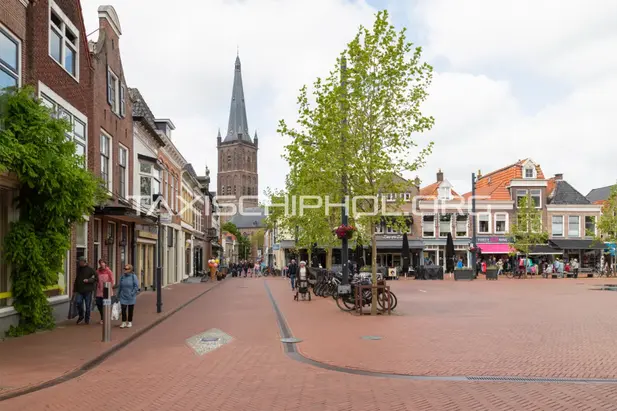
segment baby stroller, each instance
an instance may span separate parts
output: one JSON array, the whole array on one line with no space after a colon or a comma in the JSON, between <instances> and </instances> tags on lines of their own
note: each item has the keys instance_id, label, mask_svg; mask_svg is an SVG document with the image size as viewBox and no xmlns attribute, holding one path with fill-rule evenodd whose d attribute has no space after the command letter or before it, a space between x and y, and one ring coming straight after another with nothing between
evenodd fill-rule
<instances>
[{"instance_id":1,"label":"baby stroller","mask_svg":"<svg viewBox=\"0 0 617 411\"><path fill-rule=\"evenodd\" d=\"M311 294L309 290L308 270L301 262L301 266L299 270L297 289L294 299L295 301L299 301L301 295L302 300L306 300L308 295L308 301L311 301Z\"/></svg>"}]
</instances>

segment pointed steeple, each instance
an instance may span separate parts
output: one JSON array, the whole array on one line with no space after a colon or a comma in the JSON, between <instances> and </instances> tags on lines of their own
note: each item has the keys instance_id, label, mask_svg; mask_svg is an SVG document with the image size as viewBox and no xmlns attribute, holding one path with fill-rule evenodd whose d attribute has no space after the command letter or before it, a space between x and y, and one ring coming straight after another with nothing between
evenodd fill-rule
<instances>
[{"instance_id":1,"label":"pointed steeple","mask_svg":"<svg viewBox=\"0 0 617 411\"><path fill-rule=\"evenodd\" d=\"M231 102L229 120L227 133L224 142L240 140L252 142L248 129L246 110L243 88L241 70L241 64L239 56L237 56L235 62L235 68Z\"/></svg>"},{"instance_id":2,"label":"pointed steeple","mask_svg":"<svg viewBox=\"0 0 617 411\"><path fill-rule=\"evenodd\" d=\"M221 132L219 127L218 131L217 138L221 138Z\"/></svg>"}]
</instances>

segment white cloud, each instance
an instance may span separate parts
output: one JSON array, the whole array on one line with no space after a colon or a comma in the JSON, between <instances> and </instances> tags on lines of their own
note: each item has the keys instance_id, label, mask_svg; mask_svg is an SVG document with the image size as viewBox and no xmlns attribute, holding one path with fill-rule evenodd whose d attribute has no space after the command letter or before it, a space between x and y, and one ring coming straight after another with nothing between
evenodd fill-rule
<instances>
[{"instance_id":1,"label":"white cloud","mask_svg":"<svg viewBox=\"0 0 617 411\"><path fill-rule=\"evenodd\" d=\"M522 158L531 157L541 164L546 175L564 172L564 177L585 195L590 188L613 183L617 175L617 164L614 159L617 148L617 123L613 120L617 104L617 59L612 51L617 48L617 1L595 1L592 7L579 1L473 1L459 2L433 0L421 2L410 13L426 27L428 60L437 56L448 60L450 66L447 73L437 73L425 111L436 117L436 126L429 135L436 143L434 153L420 175L425 183L434 182L437 169L441 167L450 181L459 183L459 192L470 190L470 173L479 169L486 173ZM533 96L520 95L514 85L535 89ZM499 80L482 74L488 68ZM548 88L539 78L551 84Z\"/></svg>"},{"instance_id":2,"label":"white cloud","mask_svg":"<svg viewBox=\"0 0 617 411\"><path fill-rule=\"evenodd\" d=\"M275 132L279 119L284 118L293 124L296 117L296 98L300 87L313 82L316 77L327 74L338 54L352 38L360 24L371 24L375 11L362 1L352 3L347 0L244 0L210 0L202 2L185 0L171 2L160 0L110 1L118 13L123 31L120 43L125 73L130 86L139 88L156 116L171 118L177 126L172 140L200 174L208 163L213 179L212 189L216 189L216 136L218 127L226 134L236 51L239 45L248 118L251 135L257 130L259 138L259 157L260 191L268 186L283 187L287 164L280 158L285 140ZM91 32L98 27L97 13L98 1L82 0L87 31Z\"/></svg>"}]
</instances>

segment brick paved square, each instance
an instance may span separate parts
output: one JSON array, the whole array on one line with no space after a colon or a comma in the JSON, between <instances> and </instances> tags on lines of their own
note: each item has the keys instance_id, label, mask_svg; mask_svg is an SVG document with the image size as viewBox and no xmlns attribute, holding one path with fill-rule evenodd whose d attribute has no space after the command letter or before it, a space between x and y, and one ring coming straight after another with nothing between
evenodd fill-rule
<instances>
[{"instance_id":1,"label":"brick paved square","mask_svg":"<svg viewBox=\"0 0 617 411\"><path fill-rule=\"evenodd\" d=\"M612 348L617 338L617 311L613 308L617 302L617 292L594 290L607 280L583 279L533 279L523 280L502 278L498 281L477 280L472 282L400 280L389 283L398 298L397 316L372 318L355 316L339 311L332 299L316 299L310 304L300 306L288 301L286 286L279 282L270 282L275 297L296 337L305 340L298 348L307 357L330 364L375 371L418 375L513 376L586 378L617 378L617 352ZM368 335L381 336L382 340L368 341L361 338Z\"/></svg>"}]
</instances>

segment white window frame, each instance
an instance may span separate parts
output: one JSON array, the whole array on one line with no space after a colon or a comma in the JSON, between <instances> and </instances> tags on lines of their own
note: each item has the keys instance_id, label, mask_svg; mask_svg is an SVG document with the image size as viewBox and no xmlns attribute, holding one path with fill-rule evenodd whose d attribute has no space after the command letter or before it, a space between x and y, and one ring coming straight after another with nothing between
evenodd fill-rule
<instances>
[{"instance_id":1,"label":"white window frame","mask_svg":"<svg viewBox=\"0 0 617 411\"><path fill-rule=\"evenodd\" d=\"M38 84L39 96L43 104L50 108L54 117L58 118L61 112L66 113L69 117L67 119L71 125L71 129L66 134L67 137L83 148L83 168L86 168L88 163L88 118L82 113L43 83L39 82ZM83 138L78 137L75 131L75 125L77 121L84 126L84 134Z\"/></svg>"},{"instance_id":2,"label":"white window frame","mask_svg":"<svg viewBox=\"0 0 617 411\"><path fill-rule=\"evenodd\" d=\"M597 217L592 215L585 215L583 221L584 226L585 234L584 232L584 237L588 238L597 236ZM587 230L587 226L586 222L587 218L592 218L594 222L594 231L592 235L588 235Z\"/></svg>"},{"instance_id":3,"label":"white window frame","mask_svg":"<svg viewBox=\"0 0 617 411\"><path fill-rule=\"evenodd\" d=\"M388 193L386 196L386 201L388 202L392 202L396 201L396 194L394 193Z\"/></svg>"},{"instance_id":4,"label":"white window frame","mask_svg":"<svg viewBox=\"0 0 617 411\"><path fill-rule=\"evenodd\" d=\"M437 215L429 214L425 215L422 215L422 227L421 225L422 233L422 237L425 238L435 238L436 236L436 231L435 222L437 219ZM425 217L431 217L433 218L432 225L432 235L425 235Z\"/></svg>"},{"instance_id":5,"label":"white window frame","mask_svg":"<svg viewBox=\"0 0 617 411\"><path fill-rule=\"evenodd\" d=\"M538 197L539 201L538 200L538 205L537 205L534 207L538 209L542 208L542 190L540 189L531 189L529 192L529 201L532 201L533 203L533 198L536 197Z\"/></svg>"},{"instance_id":6,"label":"white window frame","mask_svg":"<svg viewBox=\"0 0 617 411\"><path fill-rule=\"evenodd\" d=\"M489 213L478 213L477 226L477 232L480 234L490 234L491 232L491 214ZM488 230L486 231L482 231L480 230L482 218L484 216L488 217L488 225L487 223Z\"/></svg>"},{"instance_id":7,"label":"white window frame","mask_svg":"<svg viewBox=\"0 0 617 411\"><path fill-rule=\"evenodd\" d=\"M126 90L119 75L117 75L108 65L107 70L107 99L113 113L122 118L124 118L126 113Z\"/></svg>"},{"instance_id":8,"label":"white window frame","mask_svg":"<svg viewBox=\"0 0 617 411\"><path fill-rule=\"evenodd\" d=\"M140 204L150 206L152 203L152 199L154 194L163 194L161 193L157 193L155 189L158 182L158 190L161 191L162 189L162 184L161 180L162 170L158 168L157 164L147 161L139 161L139 185ZM150 192L147 199L144 199L141 189L141 178L148 178L150 181ZM142 171L142 164L145 164L151 167L150 173Z\"/></svg>"},{"instance_id":9,"label":"white window frame","mask_svg":"<svg viewBox=\"0 0 617 411\"><path fill-rule=\"evenodd\" d=\"M455 233L456 237L468 237L469 235L469 215L463 214L456 214L454 219L455 221ZM458 231L458 222L459 224L458 217L462 216L466 217L465 218L465 233L466 234L462 235L457 234L462 231ZM461 219L461 223L463 222Z\"/></svg>"},{"instance_id":10,"label":"white window frame","mask_svg":"<svg viewBox=\"0 0 617 411\"><path fill-rule=\"evenodd\" d=\"M94 246L98 245L98 250L95 255L93 255L94 259L95 259L94 263L98 264L98 262L102 257L102 245L103 247L102 238L102 223L101 219L94 219L93 224L94 224L93 229L93 247ZM98 236L94 236L94 235L94 234L98 232ZM98 230L94 228L98 226ZM95 246L93 251L97 249Z\"/></svg>"},{"instance_id":11,"label":"white window frame","mask_svg":"<svg viewBox=\"0 0 617 411\"><path fill-rule=\"evenodd\" d=\"M404 192L404 201L408 202L409 201L411 200L411 193L406 192L405 194Z\"/></svg>"},{"instance_id":12,"label":"white window frame","mask_svg":"<svg viewBox=\"0 0 617 411\"><path fill-rule=\"evenodd\" d=\"M452 198L452 188L448 186L443 186L445 187L439 187L438 190L438 199L441 200L451 200Z\"/></svg>"},{"instance_id":13,"label":"white window frame","mask_svg":"<svg viewBox=\"0 0 617 411\"><path fill-rule=\"evenodd\" d=\"M22 83L22 44L21 40L10 31L7 27L0 23L0 33L7 37L9 40L16 44L17 48L16 63L17 66L14 72L13 68L8 65L8 63L4 62L0 58L0 70L3 71L12 77L16 77L17 83L17 87L21 87Z\"/></svg>"},{"instance_id":14,"label":"white window frame","mask_svg":"<svg viewBox=\"0 0 617 411\"><path fill-rule=\"evenodd\" d=\"M532 164L528 164L524 166L522 175L524 179L535 179L537 176L537 171L534 165ZM527 171L530 170L531 170L531 177L528 177L527 175Z\"/></svg>"},{"instance_id":15,"label":"white window frame","mask_svg":"<svg viewBox=\"0 0 617 411\"><path fill-rule=\"evenodd\" d=\"M558 237L562 238L565 237L564 222L564 216L562 215L552 215L551 218L551 236L554 237ZM554 228L555 226L555 221L553 221L557 218L561 219L561 233L556 233Z\"/></svg>"},{"instance_id":16,"label":"white window frame","mask_svg":"<svg viewBox=\"0 0 617 411\"><path fill-rule=\"evenodd\" d=\"M111 193L113 193L113 141L112 137L101 129L100 132L100 141L104 138L108 139L109 143L109 153L106 155L104 155L101 144L99 148L99 153L101 162L100 173L101 177L103 177L103 169L102 171L103 163L103 158L105 157L107 162L108 168L108 173L107 190Z\"/></svg>"},{"instance_id":17,"label":"white window frame","mask_svg":"<svg viewBox=\"0 0 617 411\"><path fill-rule=\"evenodd\" d=\"M88 255L88 221L86 221L82 223L77 223L78 226L82 226L82 227L84 231L84 243L79 245L78 241L78 237L76 234L75 241L75 250L79 249L83 249L84 251L83 255L85 256L87 260L89 260ZM80 229L76 226L76 230ZM77 254L76 252L76 256L77 258Z\"/></svg>"},{"instance_id":18,"label":"white window frame","mask_svg":"<svg viewBox=\"0 0 617 411\"><path fill-rule=\"evenodd\" d=\"M380 222L375 224L375 234L383 234L384 232L384 228L383 223Z\"/></svg>"},{"instance_id":19,"label":"white window frame","mask_svg":"<svg viewBox=\"0 0 617 411\"><path fill-rule=\"evenodd\" d=\"M118 193L120 197L125 199L129 197L130 193L129 186L129 177L128 173L129 167L129 152L128 148L119 143L118 156L118 165L119 177L122 176L124 177L124 187L125 191L123 194L121 188L122 188L120 178L119 179L118 189ZM124 158L125 162L124 167L122 165L122 154L123 150L125 154Z\"/></svg>"},{"instance_id":20,"label":"white window frame","mask_svg":"<svg viewBox=\"0 0 617 411\"><path fill-rule=\"evenodd\" d=\"M443 238L447 237L447 233L452 233L452 214L444 214L438 216L439 237L443 237ZM441 218L446 216L450 217L449 221L448 230L443 232L442 231L442 223Z\"/></svg>"},{"instance_id":21,"label":"white window frame","mask_svg":"<svg viewBox=\"0 0 617 411\"><path fill-rule=\"evenodd\" d=\"M527 189L516 189L515 194L515 204L518 209L519 205L519 198L526 197L528 197L529 193ZM523 194L524 192L524 196Z\"/></svg>"},{"instance_id":22,"label":"white window frame","mask_svg":"<svg viewBox=\"0 0 617 411\"><path fill-rule=\"evenodd\" d=\"M79 83L79 72L80 59L80 32L57 4L52 0L49 1L48 22L48 42L47 47L49 57L59 65L73 78ZM61 42L60 55L61 62L59 62L52 56L50 43L52 30L61 32ZM66 52L67 47L72 48L75 47L75 74L71 73L65 66ZM70 30L76 39L73 46L67 46L67 42L72 44L67 38L66 33L66 29ZM51 20L52 11L62 22L61 27L57 27Z\"/></svg>"},{"instance_id":23,"label":"white window frame","mask_svg":"<svg viewBox=\"0 0 617 411\"><path fill-rule=\"evenodd\" d=\"M396 228L389 225L387 225L386 228L386 234L394 234L398 233L397 229Z\"/></svg>"},{"instance_id":24,"label":"white window frame","mask_svg":"<svg viewBox=\"0 0 617 411\"><path fill-rule=\"evenodd\" d=\"M494 224L494 231L492 231L496 234L504 234L508 232L509 226L509 218L508 213L495 213ZM498 231L497 227L497 223L498 221L504 221L505 223L505 227L503 231ZM504 219L503 220L499 220L499 217L504 217Z\"/></svg>"},{"instance_id":25,"label":"white window frame","mask_svg":"<svg viewBox=\"0 0 617 411\"><path fill-rule=\"evenodd\" d=\"M568 237L572 237L577 238L581 237L580 228L581 219L579 215L569 215L568 218ZM571 224L570 221L571 218L576 218L577 220L577 233L573 235L570 229Z\"/></svg>"}]
</instances>

